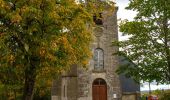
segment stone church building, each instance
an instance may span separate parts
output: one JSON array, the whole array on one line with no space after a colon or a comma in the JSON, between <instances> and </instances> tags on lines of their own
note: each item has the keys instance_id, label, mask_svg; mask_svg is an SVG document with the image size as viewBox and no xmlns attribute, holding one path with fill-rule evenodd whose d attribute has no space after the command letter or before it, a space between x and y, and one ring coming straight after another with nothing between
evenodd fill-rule
<instances>
[{"instance_id":1,"label":"stone church building","mask_svg":"<svg viewBox=\"0 0 170 100\"><path fill-rule=\"evenodd\" d=\"M115 72L118 67L119 67L121 62L118 57L112 54L118 51L118 47L116 47L112 46L112 41L114 40L118 40L118 33L117 16L117 12L118 8L116 8L116 10L108 17L104 17L102 12L101 16L102 20L98 19L94 16L94 20L96 24L96 27L95 27L93 32L94 36L94 40L91 46L91 49L93 53L93 58L90 60L88 69L84 69L80 67L74 66L72 68L69 72L64 74L58 79L53 82L52 91L52 100L138 100L137 97L136 93L140 91L140 89L139 85L135 83L132 79L128 79L123 76L117 75Z\"/></svg>"}]
</instances>

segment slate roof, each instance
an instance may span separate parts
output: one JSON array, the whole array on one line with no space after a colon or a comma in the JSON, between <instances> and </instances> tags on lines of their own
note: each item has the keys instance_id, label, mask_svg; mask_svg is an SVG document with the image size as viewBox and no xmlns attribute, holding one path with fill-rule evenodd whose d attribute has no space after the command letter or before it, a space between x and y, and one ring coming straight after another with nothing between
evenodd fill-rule
<instances>
[{"instance_id":1,"label":"slate roof","mask_svg":"<svg viewBox=\"0 0 170 100\"><path fill-rule=\"evenodd\" d=\"M124 77L126 76L122 74L120 75L119 75L122 91L123 92L131 92L135 93L136 92L140 92L140 84L137 83L131 78ZM119 61L120 67L123 65L127 65L127 64L131 66L132 67L134 67L134 63L130 62L126 57L121 57L123 56L119 57Z\"/></svg>"}]
</instances>

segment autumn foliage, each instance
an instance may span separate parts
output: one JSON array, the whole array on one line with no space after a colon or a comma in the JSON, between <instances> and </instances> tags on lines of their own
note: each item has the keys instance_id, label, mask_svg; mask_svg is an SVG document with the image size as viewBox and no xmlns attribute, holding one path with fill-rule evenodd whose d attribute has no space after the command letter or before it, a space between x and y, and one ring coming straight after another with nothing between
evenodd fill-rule
<instances>
[{"instance_id":1,"label":"autumn foliage","mask_svg":"<svg viewBox=\"0 0 170 100\"><path fill-rule=\"evenodd\" d=\"M47 79L47 86L51 85L50 79L51 80L59 74L70 69L70 65L77 64L84 66L88 65L88 60L91 56L90 48L89 48L92 38L91 29L93 25L92 18L93 14L98 10L89 10L94 6L94 2L86 3L81 2L77 3L73 0L0 0L0 90L0 94L4 96L8 99L12 96L15 100L19 94L23 100L33 100L33 92L41 86L41 80ZM43 90L38 92L43 95ZM6 92L2 92L4 88Z\"/></svg>"}]
</instances>

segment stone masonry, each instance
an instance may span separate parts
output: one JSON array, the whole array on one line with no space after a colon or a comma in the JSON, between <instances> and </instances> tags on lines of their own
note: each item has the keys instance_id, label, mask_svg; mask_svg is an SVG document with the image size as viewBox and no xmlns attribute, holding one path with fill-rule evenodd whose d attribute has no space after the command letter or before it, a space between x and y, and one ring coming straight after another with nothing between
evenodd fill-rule
<instances>
[{"instance_id":1,"label":"stone masonry","mask_svg":"<svg viewBox=\"0 0 170 100\"><path fill-rule=\"evenodd\" d=\"M104 54L104 64L103 69L99 71L94 69L94 60L93 58L90 60L88 69L84 69L80 67L74 66L69 73L66 74L62 76L53 82L52 93L52 100L93 100L93 84L94 80L99 78L105 80L107 87L107 100L117 100L121 98L121 89L119 77L115 72L115 71L119 65L118 57L111 55L115 52L118 51L118 47L116 47L112 46L112 41L114 40L118 40L118 34L117 15L117 8L111 15L106 17L102 17L102 25L96 25L96 27L94 27L94 40L91 46L92 53L93 51L94 53L96 48L100 48L103 50ZM101 14L103 15L107 12L105 12Z\"/></svg>"}]
</instances>

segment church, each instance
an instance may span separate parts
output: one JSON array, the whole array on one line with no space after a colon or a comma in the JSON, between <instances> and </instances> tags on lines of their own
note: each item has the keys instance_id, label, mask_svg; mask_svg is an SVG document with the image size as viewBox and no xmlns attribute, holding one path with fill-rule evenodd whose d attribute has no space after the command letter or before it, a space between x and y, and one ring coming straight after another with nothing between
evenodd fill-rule
<instances>
[{"instance_id":1,"label":"church","mask_svg":"<svg viewBox=\"0 0 170 100\"><path fill-rule=\"evenodd\" d=\"M65 73L60 77L53 82L51 93L52 91L51 96L52 100L138 100L140 89L140 88L139 84L137 84L131 79L127 78L123 75L119 75L115 72L122 62L119 58L118 56L112 54L118 51L119 49L118 47L112 46L112 41L114 40L118 40L118 31L117 18L117 14L118 8L116 7L114 11L109 15L111 16L106 17L102 16L106 13L101 13L101 18L103 19L97 19L94 15L94 20L97 26L93 28L94 40L92 44L91 43L91 48L93 55L93 56L89 63L88 69L84 69L80 67L77 66L79 65L74 65L68 73Z\"/></svg>"}]
</instances>

